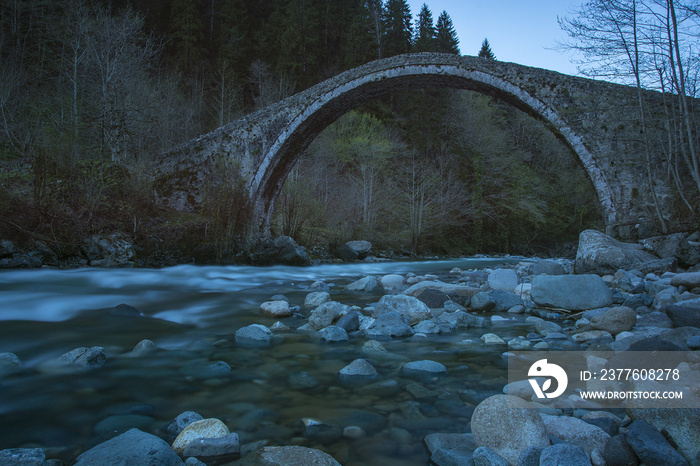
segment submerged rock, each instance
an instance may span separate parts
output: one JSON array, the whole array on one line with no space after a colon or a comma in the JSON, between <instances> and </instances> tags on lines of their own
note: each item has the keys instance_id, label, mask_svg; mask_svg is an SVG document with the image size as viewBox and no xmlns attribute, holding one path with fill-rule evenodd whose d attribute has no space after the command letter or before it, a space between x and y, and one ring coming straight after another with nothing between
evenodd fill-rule
<instances>
[{"instance_id":1,"label":"submerged rock","mask_svg":"<svg viewBox=\"0 0 700 466\"><path fill-rule=\"evenodd\" d=\"M276 466L287 465L291 466L296 465L333 466L342 466L332 456L322 451L306 447L298 446L285 446L273 447L265 446L242 459L239 464L243 466Z\"/></svg>"},{"instance_id":2,"label":"submerged rock","mask_svg":"<svg viewBox=\"0 0 700 466\"><path fill-rule=\"evenodd\" d=\"M348 386L358 386L367 384L376 380L378 376L376 369L365 359L357 359L343 368L338 373L338 378L341 384Z\"/></svg>"},{"instance_id":3,"label":"submerged rock","mask_svg":"<svg viewBox=\"0 0 700 466\"><path fill-rule=\"evenodd\" d=\"M271 345L273 335L271 330L264 326L259 324L253 324L239 329L235 332L234 339L237 344L244 347L266 347Z\"/></svg>"}]
</instances>

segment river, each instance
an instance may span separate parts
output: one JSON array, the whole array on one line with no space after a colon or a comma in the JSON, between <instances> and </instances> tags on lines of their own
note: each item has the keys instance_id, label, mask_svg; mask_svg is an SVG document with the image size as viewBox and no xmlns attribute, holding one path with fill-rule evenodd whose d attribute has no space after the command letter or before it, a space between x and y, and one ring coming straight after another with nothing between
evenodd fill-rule
<instances>
[{"instance_id":1,"label":"river","mask_svg":"<svg viewBox=\"0 0 700 466\"><path fill-rule=\"evenodd\" d=\"M517 262L513 259L473 259L337 264L310 267L178 266L161 269L133 269L13 270L0 272L0 352L14 352L22 361L21 370L0 376L0 448L41 447L48 457L71 462L79 453L133 426L160 436L162 428L178 414L190 410L223 420L247 448L266 440L270 445L301 444L326 450L344 464L426 464L428 456L421 439L430 432L467 432L471 411L481 399L500 391L507 379L501 351L460 344L465 339L478 339L485 329L466 329L458 333L383 342L394 358L374 362L383 380L399 380L402 389L397 393L385 394L343 387L336 380L337 371L360 356L365 337L352 334L349 342L329 344L310 333L292 330L304 322L290 317L290 330L282 333L279 343L265 349L238 348L233 340L234 331L251 323L273 324L274 320L259 316L259 305L275 294L285 294L293 305L302 305L312 283L320 279L331 285L331 297L345 304L363 306L378 301L380 296L342 291L345 285L363 276L396 273L433 274L446 279L451 268L475 269ZM103 367L85 372L59 373L45 369L45 363L76 347L104 346L108 361ZM399 376L404 361L433 359L447 366L448 376L438 385L417 386ZM314 418L340 427L361 426L367 435L360 439L343 438L327 443L303 438L302 418ZM128 354L143 338L153 340L159 350L136 358ZM526 335L526 327L515 320L498 334ZM143 316L122 315L112 309L123 302L138 309ZM319 383L314 387L301 387L289 377L300 374ZM232 371L221 370L223 360Z\"/></svg>"}]
</instances>

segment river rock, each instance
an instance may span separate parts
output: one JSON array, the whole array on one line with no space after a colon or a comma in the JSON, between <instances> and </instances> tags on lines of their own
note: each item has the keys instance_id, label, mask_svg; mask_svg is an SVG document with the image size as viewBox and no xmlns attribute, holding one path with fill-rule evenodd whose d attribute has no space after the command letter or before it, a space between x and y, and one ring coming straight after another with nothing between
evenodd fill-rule
<instances>
[{"instance_id":1,"label":"river rock","mask_svg":"<svg viewBox=\"0 0 700 466\"><path fill-rule=\"evenodd\" d=\"M516 272L511 269L495 269L489 275L487 281L491 289L512 292L518 284L519 280Z\"/></svg>"},{"instance_id":2,"label":"river rock","mask_svg":"<svg viewBox=\"0 0 700 466\"><path fill-rule=\"evenodd\" d=\"M89 259L91 266L116 267L130 265L135 255L134 243L129 236L118 232L107 235L95 235L86 240L82 248L84 255Z\"/></svg>"},{"instance_id":3,"label":"river rock","mask_svg":"<svg viewBox=\"0 0 700 466\"><path fill-rule=\"evenodd\" d=\"M447 369L443 364L429 360L422 360L420 361L414 361L404 364L401 369L402 376L425 382L433 382L447 375Z\"/></svg>"},{"instance_id":4,"label":"river rock","mask_svg":"<svg viewBox=\"0 0 700 466\"><path fill-rule=\"evenodd\" d=\"M384 289L388 291L393 290L398 290L404 287L406 282L405 278L401 275L395 274L388 274L381 277L381 282Z\"/></svg>"},{"instance_id":5,"label":"river rock","mask_svg":"<svg viewBox=\"0 0 700 466\"><path fill-rule=\"evenodd\" d=\"M657 260L648 262L641 264L636 267L643 275L652 274L661 275L667 272L671 272L676 273L678 265L676 258L665 258Z\"/></svg>"},{"instance_id":6,"label":"river rock","mask_svg":"<svg viewBox=\"0 0 700 466\"><path fill-rule=\"evenodd\" d=\"M577 418L566 416L558 416L542 415L547 434L554 437L558 438L571 445L576 445L582 448L589 458L591 457L593 450L597 449L602 453L610 436L600 428Z\"/></svg>"},{"instance_id":7,"label":"river rock","mask_svg":"<svg viewBox=\"0 0 700 466\"><path fill-rule=\"evenodd\" d=\"M60 356L59 358L49 361L41 365L42 369L49 372L86 371L99 368L104 366L106 362L106 355L103 347L96 347L89 348L83 347L77 348Z\"/></svg>"},{"instance_id":8,"label":"river rock","mask_svg":"<svg viewBox=\"0 0 700 466\"><path fill-rule=\"evenodd\" d=\"M120 435L100 444L81 454L73 466L104 465L115 465L119 464L130 465L159 466L175 466L184 464L172 448L163 440L155 436L136 429L132 429Z\"/></svg>"},{"instance_id":9,"label":"river rock","mask_svg":"<svg viewBox=\"0 0 700 466\"><path fill-rule=\"evenodd\" d=\"M377 317L365 330L367 337L372 338L386 338L412 336L415 333L413 329L399 313L395 312L385 312Z\"/></svg>"},{"instance_id":10,"label":"river rock","mask_svg":"<svg viewBox=\"0 0 700 466\"><path fill-rule=\"evenodd\" d=\"M413 284L402 293L409 296L414 296L421 290L425 288L431 288L443 292L454 301L460 304L467 305L471 297L480 290L477 288L463 285L451 284L436 280L426 280Z\"/></svg>"},{"instance_id":11,"label":"river rock","mask_svg":"<svg viewBox=\"0 0 700 466\"><path fill-rule=\"evenodd\" d=\"M413 325L423 320L431 319L433 315L428 306L418 299L412 296L402 295L384 295L374 307L372 311L372 317L376 318L387 312L396 312L407 319L409 325Z\"/></svg>"},{"instance_id":12,"label":"river rock","mask_svg":"<svg viewBox=\"0 0 700 466\"><path fill-rule=\"evenodd\" d=\"M439 466L450 466L467 465L472 463L473 452L477 449L472 433L461 434L457 433L432 433L424 437L424 442L431 454L430 461Z\"/></svg>"},{"instance_id":13,"label":"river rock","mask_svg":"<svg viewBox=\"0 0 700 466\"><path fill-rule=\"evenodd\" d=\"M315 419L307 418L301 420L304 427L304 437L314 442L317 442L323 444L327 444L332 443L342 438L343 434L342 428L336 425L323 422Z\"/></svg>"},{"instance_id":14,"label":"river rock","mask_svg":"<svg viewBox=\"0 0 700 466\"><path fill-rule=\"evenodd\" d=\"M266 446L255 451L241 460L237 464L244 466L304 466L308 465L321 466L342 466L332 456L320 450L299 446L278 446L274 447Z\"/></svg>"},{"instance_id":15,"label":"river rock","mask_svg":"<svg viewBox=\"0 0 700 466\"><path fill-rule=\"evenodd\" d=\"M348 341L348 334L344 329L334 325L330 325L320 331L321 339L329 342L333 342Z\"/></svg>"},{"instance_id":16,"label":"river rock","mask_svg":"<svg viewBox=\"0 0 700 466\"><path fill-rule=\"evenodd\" d=\"M473 453L473 461L475 466L509 466L509 463L495 452L489 448L484 446L479 446Z\"/></svg>"},{"instance_id":17,"label":"river rock","mask_svg":"<svg viewBox=\"0 0 700 466\"><path fill-rule=\"evenodd\" d=\"M477 293L472 296L470 302L469 306L472 311L479 312L487 312L493 310L495 306L495 302L489 292L482 291Z\"/></svg>"},{"instance_id":18,"label":"river rock","mask_svg":"<svg viewBox=\"0 0 700 466\"><path fill-rule=\"evenodd\" d=\"M308 373L304 371L299 372L290 374L287 380L290 387L294 390L304 390L314 388L321 384L318 380Z\"/></svg>"},{"instance_id":19,"label":"river rock","mask_svg":"<svg viewBox=\"0 0 700 466\"><path fill-rule=\"evenodd\" d=\"M635 421L643 421L651 426L656 430L663 430L676 446L678 450L687 460L700 459L700 408L688 408L684 409L670 408L628 408L626 411L629 417Z\"/></svg>"},{"instance_id":20,"label":"river rock","mask_svg":"<svg viewBox=\"0 0 700 466\"><path fill-rule=\"evenodd\" d=\"M630 293L643 293L645 290L645 283L643 278L631 272L623 270L619 270L614 274L614 278L611 284L614 288Z\"/></svg>"},{"instance_id":21,"label":"river rock","mask_svg":"<svg viewBox=\"0 0 700 466\"><path fill-rule=\"evenodd\" d=\"M526 319L526 322L533 324L537 333L545 337L552 333L562 333L562 327L558 324L554 322L548 321L535 316L531 316Z\"/></svg>"},{"instance_id":22,"label":"river rock","mask_svg":"<svg viewBox=\"0 0 700 466\"><path fill-rule=\"evenodd\" d=\"M565 275L566 271L563 265L553 260L539 260L534 263L531 269L531 275Z\"/></svg>"},{"instance_id":23,"label":"river rock","mask_svg":"<svg viewBox=\"0 0 700 466\"><path fill-rule=\"evenodd\" d=\"M253 348L258 347L268 347L272 342L272 331L263 325L257 324L251 324L251 325L238 329L235 333L234 338L236 343L240 346Z\"/></svg>"},{"instance_id":24,"label":"river rock","mask_svg":"<svg viewBox=\"0 0 700 466\"><path fill-rule=\"evenodd\" d=\"M336 321L335 326L339 327L347 332L352 332L358 330L360 325L360 313L356 311L352 311L343 315Z\"/></svg>"},{"instance_id":25,"label":"river rock","mask_svg":"<svg viewBox=\"0 0 700 466\"><path fill-rule=\"evenodd\" d=\"M0 450L0 465L17 466L43 466L46 464L45 453L41 448L15 448L11 449Z\"/></svg>"},{"instance_id":26,"label":"river rock","mask_svg":"<svg viewBox=\"0 0 700 466\"><path fill-rule=\"evenodd\" d=\"M220 419L210 418L193 422L185 427L173 442L172 447L177 453L182 455L186 447L191 441L202 438L209 439L221 438L227 436L230 432L228 428Z\"/></svg>"},{"instance_id":27,"label":"river rock","mask_svg":"<svg viewBox=\"0 0 700 466\"><path fill-rule=\"evenodd\" d=\"M689 464L687 460L677 451L671 446L661 433L642 420L635 420L629 426L626 433L626 439L631 448L642 461L647 464L670 465L676 465L681 466Z\"/></svg>"},{"instance_id":28,"label":"river rock","mask_svg":"<svg viewBox=\"0 0 700 466\"><path fill-rule=\"evenodd\" d=\"M194 422L199 421L204 419L199 413L192 411L187 411L182 413L172 420L165 429L166 435L171 443L182 431L186 427Z\"/></svg>"},{"instance_id":29,"label":"river rock","mask_svg":"<svg viewBox=\"0 0 700 466\"><path fill-rule=\"evenodd\" d=\"M585 230L579 236L579 243L574 268L576 274L585 274L592 273L600 275L613 274L620 269L630 270L644 263L660 259L658 257L644 250L641 245L621 242L596 230Z\"/></svg>"},{"instance_id":30,"label":"river rock","mask_svg":"<svg viewBox=\"0 0 700 466\"><path fill-rule=\"evenodd\" d=\"M277 300L275 301L270 301L262 303L260 307L260 315L267 317L278 318L291 316L292 312L288 302L283 300Z\"/></svg>"},{"instance_id":31,"label":"river rock","mask_svg":"<svg viewBox=\"0 0 700 466\"><path fill-rule=\"evenodd\" d=\"M561 444L552 445L543 449L540 455L539 464L541 466L559 466L563 465L572 466L590 466L591 462L586 454L580 446L563 443Z\"/></svg>"},{"instance_id":32,"label":"river rock","mask_svg":"<svg viewBox=\"0 0 700 466\"><path fill-rule=\"evenodd\" d=\"M700 252L697 248L692 246L687 239L681 232L673 234L646 238L640 241L640 243L644 249L662 258L672 257L678 259L682 266L687 267L692 266L700 262Z\"/></svg>"},{"instance_id":33,"label":"river rock","mask_svg":"<svg viewBox=\"0 0 700 466\"><path fill-rule=\"evenodd\" d=\"M338 254L343 260L348 261L352 261L360 259L364 259L369 253L371 249L371 243L367 241L360 240L358 241L351 241L347 242L338 248Z\"/></svg>"},{"instance_id":34,"label":"river rock","mask_svg":"<svg viewBox=\"0 0 700 466\"><path fill-rule=\"evenodd\" d=\"M603 453L603 456L608 466L638 466L638 459L627 442L624 434L619 434L612 437L608 442Z\"/></svg>"},{"instance_id":35,"label":"river rock","mask_svg":"<svg viewBox=\"0 0 700 466\"><path fill-rule=\"evenodd\" d=\"M312 311L309 317L308 322L315 330L319 330L333 324L340 316L353 311L352 307L334 301L330 301L322 304Z\"/></svg>"},{"instance_id":36,"label":"river rock","mask_svg":"<svg viewBox=\"0 0 700 466\"><path fill-rule=\"evenodd\" d=\"M365 359L357 359L343 368L338 373L338 378L342 385L353 387L370 383L376 380L378 376L376 369Z\"/></svg>"},{"instance_id":37,"label":"river rock","mask_svg":"<svg viewBox=\"0 0 700 466\"><path fill-rule=\"evenodd\" d=\"M183 453L183 457L187 458L194 457L206 464L219 464L228 463L237 459L240 457L240 443L239 436L235 433L230 433L222 437L212 438L198 438L191 441L185 446Z\"/></svg>"},{"instance_id":38,"label":"river rock","mask_svg":"<svg viewBox=\"0 0 700 466\"><path fill-rule=\"evenodd\" d=\"M482 335L480 338L482 342L487 345L505 345L506 343L502 338L497 335L493 333L489 333Z\"/></svg>"},{"instance_id":39,"label":"river rock","mask_svg":"<svg viewBox=\"0 0 700 466\"><path fill-rule=\"evenodd\" d=\"M577 311L606 307L613 303L612 291L598 275L589 274L585 275L570 275L552 276L542 275L533 277L532 284L531 298L537 305L555 308Z\"/></svg>"},{"instance_id":40,"label":"river rock","mask_svg":"<svg viewBox=\"0 0 700 466\"><path fill-rule=\"evenodd\" d=\"M314 309L323 304L331 301L331 297L329 293L325 291L321 291L309 293L305 298L304 307L308 309Z\"/></svg>"},{"instance_id":41,"label":"river rock","mask_svg":"<svg viewBox=\"0 0 700 466\"><path fill-rule=\"evenodd\" d=\"M631 330L636 325L636 314L632 309L622 306L614 307L600 315L595 316L590 319L590 324L594 329L607 331L614 336L622 332Z\"/></svg>"},{"instance_id":42,"label":"river rock","mask_svg":"<svg viewBox=\"0 0 700 466\"><path fill-rule=\"evenodd\" d=\"M640 328L673 328L673 323L670 319L667 314L662 312L657 311L637 316L636 326Z\"/></svg>"},{"instance_id":43,"label":"river rock","mask_svg":"<svg viewBox=\"0 0 700 466\"><path fill-rule=\"evenodd\" d=\"M481 402L476 408L471 418L471 428L475 443L479 446L486 446L490 448L511 464L516 464L521 453L529 447L545 447L550 444L543 421L535 409L529 409L527 402L517 397L508 395L494 395Z\"/></svg>"},{"instance_id":44,"label":"river rock","mask_svg":"<svg viewBox=\"0 0 700 466\"><path fill-rule=\"evenodd\" d=\"M346 286L346 291L357 291L366 293L370 293L379 294L384 292L383 286L379 279L373 276L366 276Z\"/></svg>"},{"instance_id":45,"label":"river rock","mask_svg":"<svg viewBox=\"0 0 700 466\"><path fill-rule=\"evenodd\" d=\"M681 273L674 275L671 279L671 285L677 287L684 286L689 289L700 287L700 272L690 272L686 273Z\"/></svg>"},{"instance_id":46,"label":"river rock","mask_svg":"<svg viewBox=\"0 0 700 466\"><path fill-rule=\"evenodd\" d=\"M15 252L15 246L12 241L6 240L0 240L0 259L3 258L7 258L12 256Z\"/></svg>"},{"instance_id":47,"label":"river rock","mask_svg":"<svg viewBox=\"0 0 700 466\"><path fill-rule=\"evenodd\" d=\"M700 328L700 298L695 299L678 302L667 307L666 312L669 318L676 327L693 327Z\"/></svg>"},{"instance_id":48,"label":"river rock","mask_svg":"<svg viewBox=\"0 0 700 466\"><path fill-rule=\"evenodd\" d=\"M297 244L290 236L280 236L270 243L263 246L255 255L255 261L260 265L283 264L297 266L306 266L311 265L311 260L305 249Z\"/></svg>"},{"instance_id":49,"label":"river rock","mask_svg":"<svg viewBox=\"0 0 700 466\"><path fill-rule=\"evenodd\" d=\"M0 375L10 374L13 373L18 372L21 368L22 363L18 356L13 353L8 352L4 353L0 353Z\"/></svg>"},{"instance_id":50,"label":"river rock","mask_svg":"<svg viewBox=\"0 0 700 466\"><path fill-rule=\"evenodd\" d=\"M414 295L415 297L424 303L430 308L442 308L446 302L451 301L449 296L443 292L439 290L432 288L424 288L417 291Z\"/></svg>"},{"instance_id":51,"label":"river rock","mask_svg":"<svg viewBox=\"0 0 700 466\"><path fill-rule=\"evenodd\" d=\"M613 340L612 336L609 332L602 330L591 330L587 331L578 333L572 335L572 339L577 343L584 343L588 342L592 340L604 339Z\"/></svg>"}]
</instances>

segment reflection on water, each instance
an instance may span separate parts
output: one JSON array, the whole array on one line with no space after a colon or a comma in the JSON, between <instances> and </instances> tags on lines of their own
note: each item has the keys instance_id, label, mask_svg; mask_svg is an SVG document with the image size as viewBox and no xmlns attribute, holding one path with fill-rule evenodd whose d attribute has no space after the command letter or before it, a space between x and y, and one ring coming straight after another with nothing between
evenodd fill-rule
<instances>
[{"instance_id":1,"label":"reflection on water","mask_svg":"<svg viewBox=\"0 0 700 466\"><path fill-rule=\"evenodd\" d=\"M293 305L302 305L310 284L319 279L331 284L331 296L348 304L364 305L378 301L378 296L342 293L342 286L362 276L412 272L445 275L452 267L472 268L497 265L504 260L463 259L442 261L343 264L311 267L213 267L179 266L159 270L139 269L91 269L0 272L0 352L15 352L24 363L21 372L0 376L0 449L33 446L44 448L48 457L71 461L83 450L133 426L159 435L163 425L186 409L223 420L247 447L261 441L282 445L300 444L323 449L345 464L425 464L428 459L421 440L431 432L463 432L467 428L472 409L482 398L499 391L506 382L506 372L499 351L461 344L466 338L478 339L484 329L467 329L458 334L384 342L389 356L368 358L380 373L380 381L396 380L399 384L388 390L386 384L356 388L341 387L335 376L340 369L362 355L365 338L353 335L348 343L329 344L320 341L316 335L291 330L281 334L280 342L268 349L243 349L233 344L234 330L254 322L269 325L275 321L258 316L259 305L273 294L285 294ZM51 374L40 371L43 362L78 347L104 346L107 356L106 366L85 373ZM301 419L311 417L340 427L359 426L367 433L362 439L304 439ZM437 382L420 383L400 376L401 364L420 359L432 359L446 365L449 376ZM160 350L134 358L127 354L140 340L152 339ZM123 302L137 307L145 316L116 315L108 310ZM498 331L502 335L525 334L525 327L510 325Z\"/></svg>"}]
</instances>

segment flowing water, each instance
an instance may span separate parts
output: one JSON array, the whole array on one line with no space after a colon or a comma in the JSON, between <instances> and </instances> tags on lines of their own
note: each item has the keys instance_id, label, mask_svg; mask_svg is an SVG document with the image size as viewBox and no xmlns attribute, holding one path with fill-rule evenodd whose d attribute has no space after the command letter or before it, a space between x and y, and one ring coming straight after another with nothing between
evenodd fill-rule
<instances>
[{"instance_id":1,"label":"flowing water","mask_svg":"<svg viewBox=\"0 0 700 466\"><path fill-rule=\"evenodd\" d=\"M236 346L232 336L238 328L254 323L270 325L275 321L258 315L259 305L275 294L285 294L293 305L302 305L310 284L319 279L331 285L332 300L363 307L378 300L380 296L342 291L345 285L363 276L396 273L434 274L446 279L449 269L495 267L508 259L459 259L438 261L338 264L309 267L179 266L162 269L99 269L0 271L0 353L13 352L22 360L22 370L0 376L0 449L41 446L50 458L59 458L69 463L82 451L134 426L163 437L162 428L178 414L190 410L223 420L240 438L245 450L266 441L271 445L300 444L325 450L344 464L425 464L429 458L421 439L431 432L466 432L473 407L482 399L501 390L507 377L500 350L461 343L494 329L466 329L450 334L385 341L390 357L370 359L380 373L380 381L398 380L399 390L348 388L337 383L336 372L360 356L365 337L354 335L346 343L324 343L315 334L295 330L304 320L292 318L285 320L292 329L277 334L281 337L269 348L247 349ZM46 362L76 347L104 346L108 360L103 367L85 372L60 373L45 370ZM400 376L400 367L409 360L435 359L448 367L448 376L438 382L418 383ZM313 418L339 427L360 426L366 434L360 438L304 438L302 418ZM127 353L143 338L154 341L159 350L135 358ZM499 335L526 335L526 327L516 320L498 329ZM136 307L144 316L121 315L110 310L122 303Z\"/></svg>"}]
</instances>

